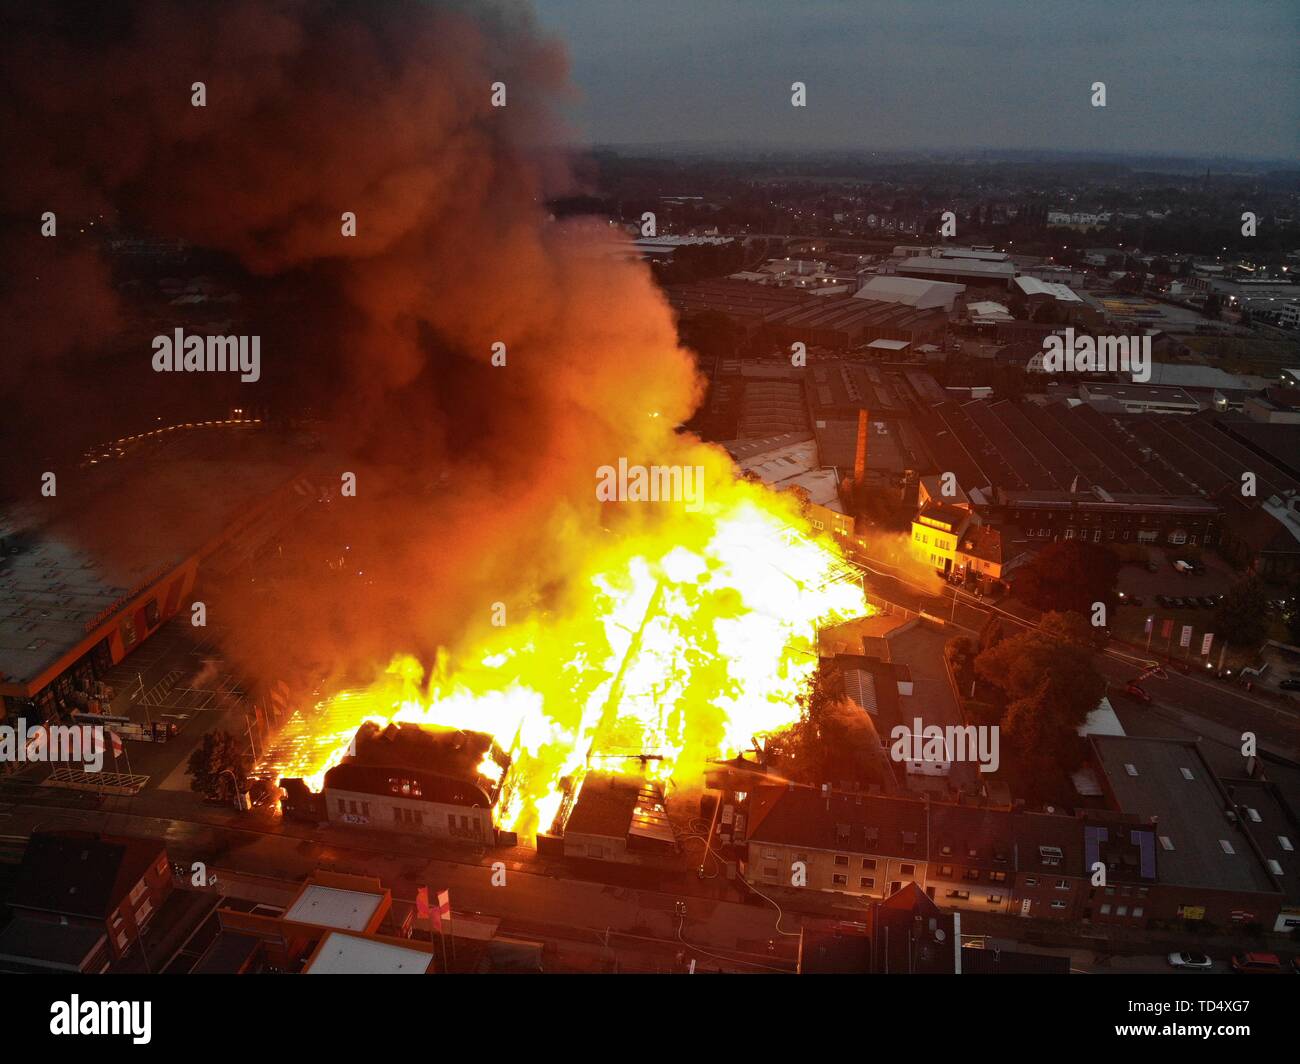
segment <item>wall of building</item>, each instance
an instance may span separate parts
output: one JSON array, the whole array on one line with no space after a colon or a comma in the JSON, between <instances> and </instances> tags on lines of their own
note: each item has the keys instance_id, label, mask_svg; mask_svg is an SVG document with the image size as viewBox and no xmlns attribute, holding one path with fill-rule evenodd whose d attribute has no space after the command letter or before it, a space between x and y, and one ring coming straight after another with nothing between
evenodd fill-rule
<instances>
[{"instance_id":1,"label":"wall of building","mask_svg":"<svg viewBox=\"0 0 1300 1064\"><path fill-rule=\"evenodd\" d=\"M761 890L765 886L791 889L807 889L883 899L891 894L891 886L913 881L925 887L926 863L921 859L887 857L882 855L830 851L807 848L797 848L752 841L748 844L748 861L744 871L746 879ZM805 867L804 887L796 888L792 882L795 862L802 862Z\"/></svg>"},{"instance_id":2,"label":"wall of building","mask_svg":"<svg viewBox=\"0 0 1300 1064\"><path fill-rule=\"evenodd\" d=\"M453 805L391 795L380 795L326 787L324 794L329 822L384 831L421 835L474 844L491 845L494 841L494 828L491 809Z\"/></svg>"}]
</instances>

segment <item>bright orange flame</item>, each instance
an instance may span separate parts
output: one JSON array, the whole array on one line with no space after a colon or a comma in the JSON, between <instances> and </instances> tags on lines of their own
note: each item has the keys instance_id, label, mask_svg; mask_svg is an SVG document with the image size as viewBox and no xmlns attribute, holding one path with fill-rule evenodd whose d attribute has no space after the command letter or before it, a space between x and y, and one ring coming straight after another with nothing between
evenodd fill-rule
<instances>
[{"instance_id":1,"label":"bright orange flame","mask_svg":"<svg viewBox=\"0 0 1300 1064\"><path fill-rule=\"evenodd\" d=\"M452 671L441 660L426 683L422 665L410 656L398 655L369 690L340 693L288 728L267 764L282 777L301 776L319 791L326 770L343 758L358 726L366 719L421 722L489 733L512 759L496 821L526 836L549 829L564 796L560 781L590 768L638 772L683 786L700 781L707 762L752 748L755 739L788 726L798 718L797 693L816 663L816 628L869 613L858 578L829 541L814 539L792 500L756 485L729 480L722 497L693 513L673 506L653 530L600 536L579 580L585 592L566 608L497 628ZM479 768L494 783L502 770L491 762Z\"/></svg>"}]
</instances>

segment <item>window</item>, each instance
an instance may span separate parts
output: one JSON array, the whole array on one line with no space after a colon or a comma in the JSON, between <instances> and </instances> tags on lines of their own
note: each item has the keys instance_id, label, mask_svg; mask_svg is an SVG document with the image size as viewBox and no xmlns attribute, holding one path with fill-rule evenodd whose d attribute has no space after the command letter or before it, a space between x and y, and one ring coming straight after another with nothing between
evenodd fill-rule
<instances>
[{"instance_id":1,"label":"window","mask_svg":"<svg viewBox=\"0 0 1300 1064\"><path fill-rule=\"evenodd\" d=\"M945 897L954 900L969 900L969 891L963 890L951 890L946 893Z\"/></svg>"},{"instance_id":2,"label":"window","mask_svg":"<svg viewBox=\"0 0 1300 1064\"><path fill-rule=\"evenodd\" d=\"M911 864L904 864L900 866L900 874L908 876L915 874L915 866Z\"/></svg>"},{"instance_id":3,"label":"window","mask_svg":"<svg viewBox=\"0 0 1300 1064\"><path fill-rule=\"evenodd\" d=\"M863 858L861 861L861 868L864 870L876 870L876 860L868 858Z\"/></svg>"},{"instance_id":4,"label":"window","mask_svg":"<svg viewBox=\"0 0 1300 1064\"><path fill-rule=\"evenodd\" d=\"M838 867L848 867L849 863L849 857L846 855L835 855L835 865Z\"/></svg>"},{"instance_id":5,"label":"window","mask_svg":"<svg viewBox=\"0 0 1300 1064\"><path fill-rule=\"evenodd\" d=\"M1001 883L1007 881L1007 873L1000 871L993 871L989 873L990 881L996 883Z\"/></svg>"},{"instance_id":6,"label":"window","mask_svg":"<svg viewBox=\"0 0 1300 1064\"><path fill-rule=\"evenodd\" d=\"M1294 847L1290 839L1286 836L1279 835L1277 838L1282 849L1287 852L1294 852Z\"/></svg>"},{"instance_id":7,"label":"window","mask_svg":"<svg viewBox=\"0 0 1300 1064\"><path fill-rule=\"evenodd\" d=\"M1003 900L1001 895L991 894L986 897L989 904L1000 904Z\"/></svg>"},{"instance_id":8,"label":"window","mask_svg":"<svg viewBox=\"0 0 1300 1064\"><path fill-rule=\"evenodd\" d=\"M1128 907L1125 905L1119 905L1116 910L1116 915L1120 917L1127 916L1128 912Z\"/></svg>"},{"instance_id":9,"label":"window","mask_svg":"<svg viewBox=\"0 0 1300 1064\"><path fill-rule=\"evenodd\" d=\"M1039 849L1041 864L1048 866L1053 866L1060 865L1063 860L1063 852L1059 847L1049 846L1040 846Z\"/></svg>"},{"instance_id":10,"label":"window","mask_svg":"<svg viewBox=\"0 0 1300 1064\"><path fill-rule=\"evenodd\" d=\"M1225 855L1233 855L1236 853L1230 841L1223 839L1219 839L1219 844L1222 850Z\"/></svg>"},{"instance_id":11,"label":"window","mask_svg":"<svg viewBox=\"0 0 1300 1064\"><path fill-rule=\"evenodd\" d=\"M1170 851L1174 850L1174 845L1169 837L1164 835L1159 835L1159 841L1163 849Z\"/></svg>"},{"instance_id":12,"label":"window","mask_svg":"<svg viewBox=\"0 0 1300 1064\"><path fill-rule=\"evenodd\" d=\"M778 874L778 869L774 866L764 866L763 873L764 877L770 879L775 879Z\"/></svg>"},{"instance_id":13,"label":"window","mask_svg":"<svg viewBox=\"0 0 1300 1064\"><path fill-rule=\"evenodd\" d=\"M1134 918L1138 918L1142 917L1144 913L1144 909L1141 907L1136 907L1132 910L1132 914Z\"/></svg>"},{"instance_id":14,"label":"window","mask_svg":"<svg viewBox=\"0 0 1300 1064\"><path fill-rule=\"evenodd\" d=\"M967 869L964 875L964 879L972 881L979 881L981 874L979 869Z\"/></svg>"},{"instance_id":15,"label":"window","mask_svg":"<svg viewBox=\"0 0 1300 1064\"><path fill-rule=\"evenodd\" d=\"M1100 914L1105 915L1109 915L1111 911L1111 907L1109 903L1105 903L1100 908Z\"/></svg>"},{"instance_id":16,"label":"window","mask_svg":"<svg viewBox=\"0 0 1300 1064\"><path fill-rule=\"evenodd\" d=\"M1067 879L1058 879L1055 885L1055 889L1060 890L1070 890L1070 885Z\"/></svg>"},{"instance_id":17,"label":"window","mask_svg":"<svg viewBox=\"0 0 1300 1064\"><path fill-rule=\"evenodd\" d=\"M769 860L774 860L778 859L778 851L771 849L763 849L762 854L763 858Z\"/></svg>"},{"instance_id":18,"label":"window","mask_svg":"<svg viewBox=\"0 0 1300 1064\"><path fill-rule=\"evenodd\" d=\"M1025 886L1031 887L1035 887L1038 885L1038 881L1036 877L1026 877L1024 881Z\"/></svg>"},{"instance_id":19,"label":"window","mask_svg":"<svg viewBox=\"0 0 1300 1064\"><path fill-rule=\"evenodd\" d=\"M863 889L873 889L875 885L875 880L871 877L860 877L860 887Z\"/></svg>"},{"instance_id":20,"label":"window","mask_svg":"<svg viewBox=\"0 0 1300 1064\"><path fill-rule=\"evenodd\" d=\"M337 800L338 811L341 815L346 813L346 801L341 798Z\"/></svg>"},{"instance_id":21,"label":"window","mask_svg":"<svg viewBox=\"0 0 1300 1064\"><path fill-rule=\"evenodd\" d=\"M1050 907L1055 910L1064 910L1067 906L1067 902L1060 900L1053 900Z\"/></svg>"},{"instance_id":22,"label":"window","mask_svg":"<svg viewBox=\"0 0 1300 1064\"><path fill-rule=\"evenodd\" d=\"M832 879L834 885L847 885L847 876L842 874L833 874Z\"/></svg>"},{"instance_id":23,"label":"window","mask_svg":"<svg viewBox=\"0 0 1300 1064\"><path fill-rule=\"evenodd\" d=\"M954 871L953 866L949 865L944 865L939 867L938 874L940 878L952 878Z\"/></svg>"}]
</instances>

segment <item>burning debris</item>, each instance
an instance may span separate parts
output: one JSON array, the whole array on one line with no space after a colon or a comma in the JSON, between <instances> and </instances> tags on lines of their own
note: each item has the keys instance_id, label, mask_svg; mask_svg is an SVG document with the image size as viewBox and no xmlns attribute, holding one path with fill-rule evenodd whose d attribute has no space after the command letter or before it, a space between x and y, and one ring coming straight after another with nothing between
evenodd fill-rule
<instances>
[{"instance_id":1,"label":"burning debris","mask_svg":"<svg viewBox=\"0 0 1300 1064\"><path fill-rule=\"evenodd\" d=\"M587 561L587 593L486 640L455 670L444 659L427 682L417 660L399 656L371 689L325 705L318 730L305 712L282 746L272 751L263 770L328 785L330 766L345 758L355 728L365 719L429 724L478 731L492 736L508 759L497 815L498 826L530 836L550 828L564 798L564 784L591 769L640 774L680 789L698 787L710 761L735 755L798 719L797 693L816 663L816 628L869 612L856 576L829 546L808 536L787 500L734 481L720 510L694 515L681 510L656 531L607 539L602 550Z\"/></svg>"}]
</instances>

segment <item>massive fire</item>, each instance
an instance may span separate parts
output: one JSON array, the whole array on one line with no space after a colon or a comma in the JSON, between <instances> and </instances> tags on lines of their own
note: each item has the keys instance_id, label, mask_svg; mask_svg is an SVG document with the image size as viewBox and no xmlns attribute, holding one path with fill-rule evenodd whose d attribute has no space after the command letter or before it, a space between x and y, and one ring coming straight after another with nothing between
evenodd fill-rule
<instances>
[{"instance_id":1,"label":"massive fire","mask_svg":"<svg viewBox=\"0 0 1300 1064\"><path fill-rule=\"evenodd\" d=\"M526 837L548 830L563 799L562 781L589 768L641 772L680 787L701 781L708 760L735 755L798 718L798 690L816 663L817 628L869 613L859 578L831 542L813 535L792 497L728 477L728 485L695 513L669 504L645 527L600 536L574 586L583 590L563 606L532 611L523 619L511 617L453 665L443 654L429 673L412 656L398 655L366 690L342 692L292 720L263 766L281 778L299 776L319 791L326 771L344 756L358 726L366 720L415 722L489 733L511 759L498 825ZM493 761L480 769L494 782L503 770Z\"/></svg>"}]
</instances>

